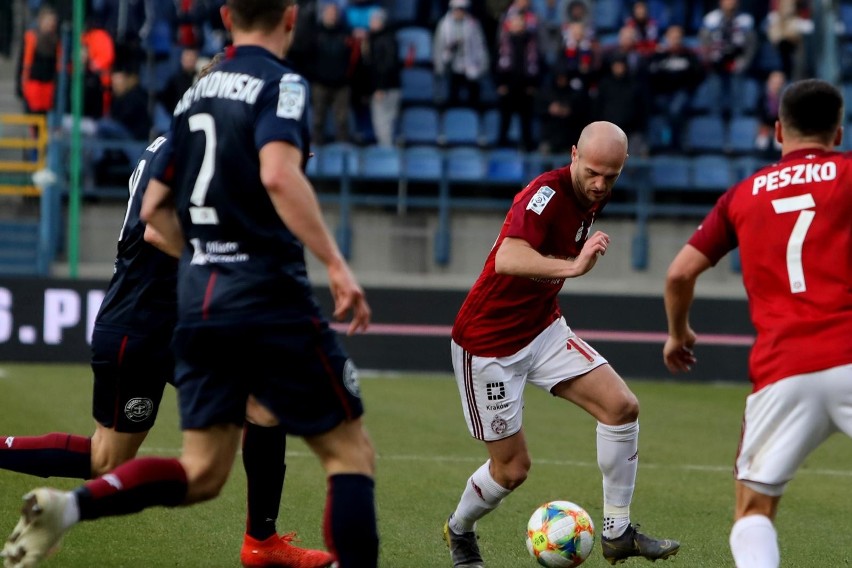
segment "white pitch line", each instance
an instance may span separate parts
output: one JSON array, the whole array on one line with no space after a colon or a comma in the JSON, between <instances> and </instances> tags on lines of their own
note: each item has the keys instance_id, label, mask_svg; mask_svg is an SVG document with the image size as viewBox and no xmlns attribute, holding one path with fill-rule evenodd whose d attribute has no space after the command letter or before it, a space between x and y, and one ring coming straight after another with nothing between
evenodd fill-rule
<instances>
[{"instance_id":1,"label":"white pitch line","mask_svg":"<svg viewBox=\"0 0 852 568\"><path fill-rule=\"evenodd\" d=\"M403 454L378 454L377 459L383 461L412 462L474 463L482 463L484 456L458 456ZM645 469L660 469L732 474L733 465L670 464L656 463L641 463L640 468ZM540 458L533 458L533 464L566 467L598 468L597 463L593 462ZM852 470L843 470L816 468L800 468L797 474L833 477L852 477ZM143 448L139 451L146 454L175 455L180 454L180 448ZM287 451L286 458L314 458L314 453L301 451Z\"/></svg>"}]
</instances>

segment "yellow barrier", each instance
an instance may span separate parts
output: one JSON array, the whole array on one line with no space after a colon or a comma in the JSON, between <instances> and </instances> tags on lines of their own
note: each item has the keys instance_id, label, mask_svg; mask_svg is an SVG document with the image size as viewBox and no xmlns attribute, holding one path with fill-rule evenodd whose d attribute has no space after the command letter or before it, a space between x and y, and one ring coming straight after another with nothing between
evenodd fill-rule
<instances>
[{"instance_id":1,"label":"yellow barrier","mask_svg":"<svg viewBox=\"0 0 852 568\"><path fill-rule=\"evenodd\" d=\"M20 182L1 178L9 176L0 176L0 195L17 195L38 196L42 191L32 183L32 174L45 168L48 135L46 119L44 115L31 114L0 114L0 156L17 151L22 159L10 159L0 158L0 174L8 174L12 177L19 176ZM26 160L22 158L27 151L35 153L35 160ZM15 130L14 135L7 135L7 130Z\"/></svg>"}]
</instances>

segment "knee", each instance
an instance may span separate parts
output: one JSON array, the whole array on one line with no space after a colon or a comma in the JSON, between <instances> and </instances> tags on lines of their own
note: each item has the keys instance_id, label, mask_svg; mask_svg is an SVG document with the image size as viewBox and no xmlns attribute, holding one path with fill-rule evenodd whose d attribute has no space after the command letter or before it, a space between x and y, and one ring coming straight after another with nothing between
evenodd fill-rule
<instances>
[{"instance_id":1,"label":"knee","mask_svg":"<svg viewBox=\"0 0 852 568\"><path fill-rule=\"evenodd\" d=\"M503 463L492 461L491 474L495 481L501 486L512 491L523 484L527 478L531 467L531 460L527 454Z\"/></svg>"},{"instance_id":2,"label":"knee","mask_svg":"<svg viewBox=\"0 0 852 568\"><path fill-rule=\"evenodd\" d=\"M187 491L186 504L211 500L215 498L219 495L227 480L228 472L224 471L220 468L213 464L200 464L188 462L180 460L187 474Z\"/></svg>"},{"instance_id":3,"label":"knee","mask_svg":"<svg viewBox=\"0 0 852 568\"><path fill-rule=\"evenodd\" d=\"M639 402L637 398L633 393L628 391L624 396L620 397L618 401L608 410L608 423L613 425L626 424L637 421L639 414Z\"/></svg>"}]
</instances>

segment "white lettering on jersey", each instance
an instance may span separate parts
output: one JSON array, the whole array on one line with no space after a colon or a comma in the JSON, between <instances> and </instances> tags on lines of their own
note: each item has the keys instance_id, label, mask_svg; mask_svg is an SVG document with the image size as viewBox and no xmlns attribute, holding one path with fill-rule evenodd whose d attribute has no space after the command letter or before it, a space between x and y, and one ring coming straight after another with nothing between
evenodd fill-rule
<instances>
[{"instance_id":1,"label":"white lettering on jersey","mask_svg":"<svg viewBox=\"0 0 852 568\"><path fill-rule=\"evenodd\" d=\"M192 103L202 98L218 98L243 102L250 104L255 103L264 84L262 79L247 74L216 71L202 78L186 91L174 110L174 115L176 116L186 111Z\"/></svg>"},{"instance_id":2,"label":"white lettering on jersey","mask_svg":"<svg viewBox=\"0 0 852 568\"><path fill-rule=\"evenodd\" d=\"M541 186L525 208L539 215L541 214L555 193L553 189L548 186Z\"/></svg>"},{"instance_id":3,"label":"white lettering on jersey","mask_svg":"<svg viewBox=\"0 0 852 568\"><path fill-rule=\"evenodd\" d=\"M837 173L837 164L831 160L821 163L814 163L798 164L757 176L753 180L752 194L757 195L761 189L772 191L793 185L800 185L830 181L836 179Z\"/></svg>"},{"instance_id":4,"label":"white lettering on jersey","mask_svg":"<svg viewBox=\"0 0 852 568\"><path fill-rule=\"evenodd\" d=\"M276 114L280 118L300 120L305 107L306 97L306 91L305 86L301 83L299 74L286 74L282 76L279 85L279 95Z\"/></svg>"},{"instance_id":5,"label":"white lettering on jersey","mask_svg":"<svg viewBox=\"0 0 852 568\"><path fill-rule=\"evenodd\" d=\"M154 140L146 149L146 151L151 152L156 152L159 148L166 140L165 136L160 136Z\"/></svg>"}]
</instances>

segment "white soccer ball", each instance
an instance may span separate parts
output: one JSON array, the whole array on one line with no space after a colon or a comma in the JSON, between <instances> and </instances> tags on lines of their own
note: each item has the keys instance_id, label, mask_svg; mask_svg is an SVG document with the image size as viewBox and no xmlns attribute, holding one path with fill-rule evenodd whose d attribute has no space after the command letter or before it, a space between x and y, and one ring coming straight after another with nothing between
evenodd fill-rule
<instances>
[{"instance_id":1,"label":"white soccer ball","mask_svg":"<svg viewBox=\"0 0 852 568\"><path fill-rule=\"evenodd\" d=\"M539 564L548 568L572 568L580 565L587 559L593 547L595 539L595 530L591 517L581 506L568 501L551 501L540 506L532 515L528 523L526 544L529 551Z\"/></svg>"}]
</instances>

